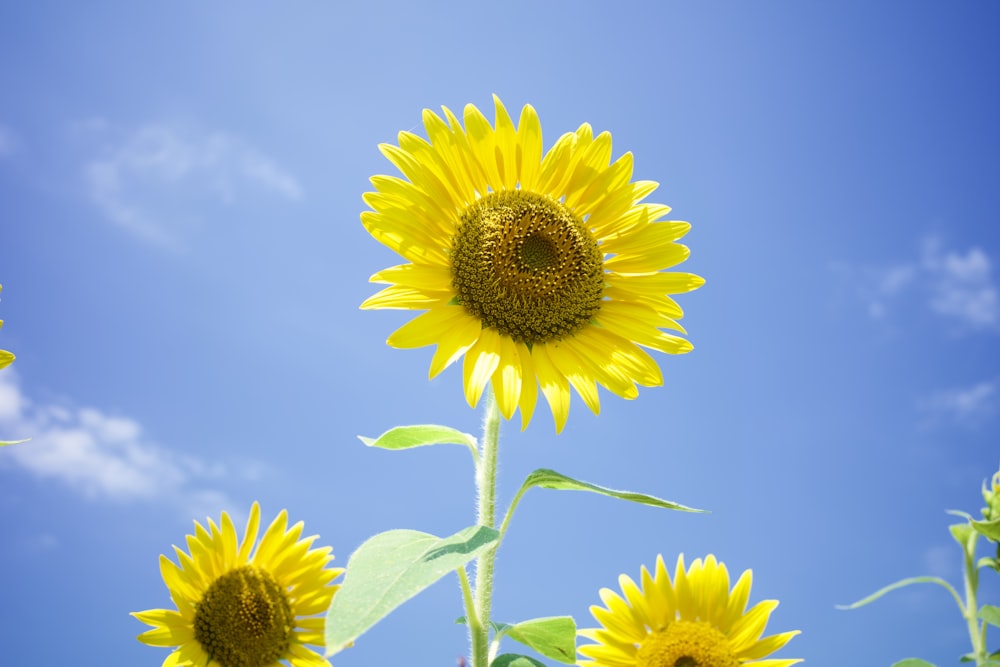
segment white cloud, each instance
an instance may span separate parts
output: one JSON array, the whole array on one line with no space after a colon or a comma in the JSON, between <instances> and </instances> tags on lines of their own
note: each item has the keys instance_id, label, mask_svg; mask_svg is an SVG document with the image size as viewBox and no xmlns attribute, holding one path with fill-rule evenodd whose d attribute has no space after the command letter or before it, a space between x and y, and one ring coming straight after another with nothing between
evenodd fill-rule
<instances>
[{"instance_id":1,"label":"white cloud","mask_svg":"<svg viewBox=\"0 0 1000 667\"><path fill-rule=\"evenodd\" d=\"M227 504L225 493L211 487L228 473L224 467L189 456L179 455L152 442L144 433L139 423L129 418L109 415L95 408L36 404L23 394L15 372L7 368L0 376L0 433L5 439L32 438L29 442L4 448L0 452L0 465L7 460L37 477L62 483L88 497L122 501L141 499L173 502L188 510L216 509Z\"/></svg>"},{"instance_id":2,"label":"white cloud","mask_svg":"<svg viewBox=\"0 0 1000 667\"><path fill-rule=\"evenodd\" d=\"M994 380L979 382L970 386L939 391L919 401L919 406L930 420L935 422L945 420L967 427L977 427L1000 412L1000 382Z\"/></svg>"},{"instance_id":3,"label":"white cloud","mask_svg":"<svg viewBox=\"0 0 1000 667\"><path fill-rule=\"evenodd\" d=\"M931 312L945 320L956 334L974 331L1000 331L1000 292L993 277L993 267L989 256L981 247L973 246L964 253L944 248L943 240L935 235L923 238L920 256L909 260L875 267L854 267L839 263L833 266L863 301L871 319L885 321L909 299L914 298Z\"/></svg>"},{"instance_id":4,"label":"white cloud","mask_svg":"<svg viewBox=\"0 0 1000 667\"><path fill-rule=\"evenodd\" d=\"M1000 301L997 288L992 279L992 266L989 258L981 248L973 247L964 256L953 251L945 252L941 247L941 240L933 237L925 240L922 267L932 276L930 305L933 311L946 317L950 317L972 328L981 329L997 328L1000 323Z\"/></svg>"},{"instance_id":5,"label":"white cloud","mask_svg":"<svg viewBox=\"0 0 1000 667\"><path fill-rule=\"evenodd\" d=\"M84 178L91 197L107 218L148 241L173 249L180 247L177 228L188 225L210 206L229 206L262 192L296 202L303 197L303 191L296 178L248 142L223 132L206 132L167 123L148 123L109 142L100 155L84 165ZM88 132L104 135L115 134L116 130L104 121L99 120L79 125Z\"/></svg>"}]
</instances>

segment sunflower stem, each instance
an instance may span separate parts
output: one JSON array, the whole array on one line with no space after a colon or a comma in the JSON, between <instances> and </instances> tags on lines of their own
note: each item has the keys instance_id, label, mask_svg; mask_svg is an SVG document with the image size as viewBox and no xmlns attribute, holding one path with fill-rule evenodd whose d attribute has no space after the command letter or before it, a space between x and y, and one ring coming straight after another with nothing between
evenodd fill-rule
<instances>
[{"instance_id":1,"label":"sunflower stem","mask_svg":"<svg viewBox=\"0 0 1000 667\"><path fill-rule=\"evenodd\" d=\"M492 388L488 387L486 391L483 425L482 448L477 474L477 523L494 529L496 518L496 482L500 421L500 414ZM475 604L476 625L470 624L471 648L471 667L489 667L489 633L496 547L483 553L476 561Z\"/></svg>"},{"instance_id":2,"label":"sunflower stem","mask_svg":"<svg viewBox=\"0 0 1000 667\"><path fill-rule=\"evenodd\" d=\"M984 664L988 659L985 643L984 633L977 618L978 612L977 592L978 584L978 569L975 562L976 545L978 533L970 530L970 534L963 547L965 598L965 605L960 605L967 624L975 662L977 667Z\"/></svg>"}]
</instances>

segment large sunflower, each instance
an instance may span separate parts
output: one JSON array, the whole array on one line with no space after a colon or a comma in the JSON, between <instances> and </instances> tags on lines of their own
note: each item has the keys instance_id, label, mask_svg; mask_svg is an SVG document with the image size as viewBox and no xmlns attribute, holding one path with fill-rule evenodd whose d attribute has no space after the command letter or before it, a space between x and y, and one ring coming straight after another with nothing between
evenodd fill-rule
<instances>
[{"instance_id":1,"label":"large sunflower","mask_svg":"<svg viewBox=\"0 0 1000 667\"><path fill-rule=\"evenodd\" d=\"M798 631L788 632L761 638L770 615L779 603L774 600L761 601L746 611L753 573L745 570L731 591L728 570L710 554L704 561L697 559L685 570L682 554L678 559L673 583L661 556L657 557L655 577L643 566L641 570L641 588L624 574L618 580L625 598L607 588L599 591L606 608L592 605L591 612L603 628L580 631L580 635L598 643L579 646L579 653L591 659L578 662L583 667L736 667L743 664L758 667L786 667L802 661L798 659L761 659L783 647Z\"/></svg>"},{"instance_id":2,"label":"large sunflower","mask_svg":"<svg viewBox=\"0 0 1000 667\"><path fill-rule=\"evenodd\" d=\"M467 401L474 407L491 381L501 411L508 420L519 407L524 428L531 419L540 385L560 432L568 416L571 385L595 414L599 411L598 384L626 399L637 397L637 387L662 385L661 370L642 346L672 354L688 352L692 344L662 329L681 331L682 310L669 295L697 289L705 281L691 273L662 272L688 258L689 250L677 242L691 227L687 222L661 220L671 209L662 204L641 203L658 185L652 181L632 181L633 157L628 152L611 163L611 135L605 132L595 137L589 124L562 136L543 156L541 127L534 108L524 106L517 128L496 96L494 127L474 105L465 106L464 124L445 106L443 119L428 109L422 113L428 139L401 131L398 146L382 143L380 150L406 178L379 175L370 179L376 191L363 195L371 210L361 214L363 225L377 239L409 262L377 272L370 281L390 285L364 301L361 307L426 310L393 333L387 343L400 349L437 345L429 370L432 378L464 354L463 382Z\"/></svg>"},{"instance_id":3,"label":"large sunflower","mask_svg":"<svg viewBox=\"0 0 1000 667\"><path fill-rule=\"evenodd\" d=\"M154 628L137 637L148 645L177 648L163 661L163 667L191 665L199 667L277 667L285 660L294 667L317 667L330 665L323 657L305 645L324 646L324 616L315 616L326 611L338 586L329 583L344 570L325 567L333 560L330 547L310 549L317 536L302 538L302 521L288 529L287 512L283 510L273 521L254 550L260 521L260 507L254 502L242 542L237 543L237 533L229 516L223 511L219 527L209 518L209 531L195 521L195 534L186 537L189 554L174 545L179 565L161 555L161 572L177 610L155 609L131 614Z\"/></svg>"}]
</instances>

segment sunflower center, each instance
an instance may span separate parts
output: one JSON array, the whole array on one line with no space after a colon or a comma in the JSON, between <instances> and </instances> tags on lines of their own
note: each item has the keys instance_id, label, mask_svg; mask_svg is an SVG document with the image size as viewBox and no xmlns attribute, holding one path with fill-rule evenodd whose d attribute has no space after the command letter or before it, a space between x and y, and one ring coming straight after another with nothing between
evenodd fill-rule
<instances>
[{"instance_id":1,"label":"sunflower center","mask_svg":"<svg viewBox=\"0 0 1000 667\"><path fill-rule=\"evenodd\" d=\"M583 222L564 206L551 198L520 190L509 190L489 194L468 207L461 216L454 241L452 256L452 280L459 302L485 325L528 345L558 340L574 334L589 323L600 307L604 286L603 260L596 241Z\"/></svg>"},{"instance_id":2,"label":"sunflower center","mask_svg":"<svg viewBox=\"0 0 1000 667\"><path fill-rule=\"evenodd\" d=\"M638 649L636 667L738 667L741 663L733 653L725 636L719 631L708 623L687 621L677 621L669 624L665 630L651 633Z\"/></svg>"},{"instance_id":3,"label":"sunflower center","mask_svg":"<svg viewBox=\"0 0 1000 667\"><path fill-rule=\"evenodd\" d=\"M244 566L224 574L212 583L197 606L194 619L195 638L210 657L224 667L261 667L276 662L288 650L295 623L287 594L268 572L250 566Z\"/></svg>"}]
</instances>

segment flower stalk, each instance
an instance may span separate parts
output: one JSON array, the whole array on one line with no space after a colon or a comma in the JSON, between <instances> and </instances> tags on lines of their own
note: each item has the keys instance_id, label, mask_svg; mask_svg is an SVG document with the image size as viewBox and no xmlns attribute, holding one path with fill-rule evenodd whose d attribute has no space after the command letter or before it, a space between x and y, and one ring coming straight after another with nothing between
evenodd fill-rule
<instances>
[{"instance_id":1,"label":"flower stalk","mask_svg":"<svg viewBox=\"0 0 1000 667\"><path fill-rule=\"evenodd\" d=\"M978 569L975 561L976 545L978 538L978 533L969 528L963 548L965 599L964 605L960 604L960 608L967 624L974 661L977 667L986 664L989 659L985 643L985 628L979 621L977 617L979 608L977 600L978 578Z\"/></svg>"},{"instance_id":2,"label":"flower stalk","mask_svg":"<svg viewBox=\"0 0 1000 667\"><path fill-rule=\"evenodd\" d=\"M496 520L496 479L499 442L500 414L493 391L491 387L486 390L480 460L477 469L477 525L494 528ZM471 643L471 667L488 667L490 659L489 650L490 621L496 548L488 550L477 558L474 597L474 619L469 619Z\"/></svg>"}]
</instances>

